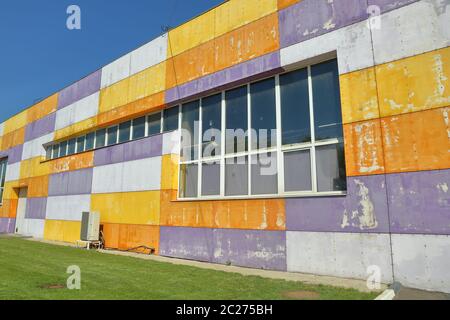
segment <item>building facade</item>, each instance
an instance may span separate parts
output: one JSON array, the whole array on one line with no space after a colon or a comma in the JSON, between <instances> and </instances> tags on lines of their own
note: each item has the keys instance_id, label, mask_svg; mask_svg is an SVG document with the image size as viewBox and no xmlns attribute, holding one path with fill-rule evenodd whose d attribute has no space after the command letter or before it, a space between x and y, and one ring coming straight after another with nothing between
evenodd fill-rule
<instances>
[{"instance_id":1,"label":"building facade","mask_svg":"<svg viewBox=\"0 0 450 320\"><path fill-rule=\"evenodd\" d=\"M123 249L150 247L163 256L250 267L365 279L379 271L383 283L399 282L410 287L450 292L450 191L450 109L450 2L443 0L230 0L148 43L5 121L0 127L0 169L1 187L0 232L24 234L55 241L74 242L79 239L82 211L99 211L106 247Z\"/></svg>"}]
</instances>

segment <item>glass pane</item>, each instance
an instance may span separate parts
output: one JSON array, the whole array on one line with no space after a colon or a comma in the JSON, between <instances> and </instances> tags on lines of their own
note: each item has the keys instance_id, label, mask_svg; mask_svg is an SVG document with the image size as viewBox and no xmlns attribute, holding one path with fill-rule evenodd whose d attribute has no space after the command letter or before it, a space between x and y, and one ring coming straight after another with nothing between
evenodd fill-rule
<instances>
[{"instance_id":1,"label":"glass pane","mask_svg":"<svg viewBox=\"0 0 450 320\"><path fill-rule=\"evenodd\" d=\"M105 147L106 137L106 129L101 129L96 132L96 139L95 148Z\"/></svg>"},{"instance_id":2,"label":"glass pane","mask_svg":"<svg viewBox=\"0 0 450 320\"><path fill-rule=\"evenodd\" d=\"M303 191L312 191L311 163L310 150L300 150L302 151L284 152L284 174L285 190L286 192Z\"/></svg>"},{"instance_id":3,"label":"glass pane","mask_svg":"<svg viewBox=\"0 0 450 320\"><path fill-rule=\"evenodd\" d=\"M202 100L202 136L203 142L202 147L203 157L217 156L221 154L221 103L222 99L221 94L213 95Z\"/></svg>"},{"instance_id":4,"label":"glass pane","mask_svg":"<svg viewBox=\"0 0 450 320\"><path fill-rule=\"evenodd\" d=\"M198 193L198 164L183 164L179 166L181 171L180 174L180 198L193 198L197 197Z\"/></svg>"},{"instance_id":5,"label":"glass pane","mask_svg":"<svg viewBox=\"0 0 450 320\"><path fill-rule=\"evenodd\" d=\"M48 160L52 158L52 148L53 147L49 146L47 147L46 148L46 159Z\"/></svg>"},{"instance_id":6,"label":"glass pane","mask_svg":"<svg viewBox=\"0 0 450 320\"><path fill-rule=\"evenodd\" d=\"M109 146L113 145L117 143L118 133L118 127L116 126L107 129L107 145Z\"/></svg>"},{"instance_id":7,"label":"glass pane","mask_svg":"<svg viewBox=\"0 0 450 320\"><path fill-rule=\"evenodd\" d=\"M184 161L194 160L198 159L198 154L199 114L199 100L182 105L182 146L181 155Z\"/></svg>"},{"instance_id":8,"label":"glass pane","mask_svg":"<svg viewBox=\"0 0 450 320\"><path fill-rule=\"evenodd\" d=\"M216 162L206 162L202 164L202 195L207 196L220 195L220 162L218 161Z\"/></svg>"},{"instance_id":9,"label":"glass pane","mask_svg":"<svg viewBox=\"0 0 450 320\"><path fill-rule=\"evenodd\" d=\"M251 97L251 117L252 139L252 149L260 149L269 148L276 145L276 110L275 87L275 78L271 78L266 80L255 83L250 85Z\"/></svg>"},{"instance_id":10,"label":"glass pane","mask_svg":"<svg viewBox=\"0 0 450 320\"><path fill-rule=\"evenodd\" d=\"M156 113L148 116L148 134L149 136L153 135L158 134L161 132L161 115L160 113ZM178 127L178 122L177 125Z\"/></svg>"},{"instance_id":11,"label":"glass pane","mask_svg":"<svg viewBox=\"0 0 450 320\"><path fill-rule=\"evenodd\" d=\"M131 134L131 121L126 121L128 122L121 123L119 126L119 143L125 142L130 140Z\"/></svg>"},{"instance_id":12,"label":"glass pane","mask_svg":"<svg viewBox=\"0 0 450 320\"><path fill-rule=\"evenodd\" d=\"M136 139L143 138L145 135L145 128L146 116L139 118L133 120L133 140Z\"/></svg>"},{"instance_id":13,"label":"glass pane","mask_svg":"<svg viewBox=\"0 0 450 320\"><path fill-rule=\"evenodd\" d=\"M76 151L76 140L75 138L68 141L68 143L67 154L70 155L74 154Z\"/></svg>"},{"instance_id":14,"label":"glass pane","mask_svg":"<svg viewBox=\"0 0 450 320\"><path fill-rule=\"evenodd\" d=\"M178 129L178 123L179 107L177 106L178 107L173 107L169 109L165 109L163 113L164 118L163 121L164 125L163 132L173 131Z\"/></svg>"},{"instance_id":15,"label":"glass pane","mask_svg":"<svg viewBox=\"0 0 450 320\"><path fill-rule=\"evenodd\" d=\"M336 59L316 65L311 68L313 88L314 114L315 132L316 140L321 140L333 138L342 137L342 124L341 109L338 68Z\"/></svg>"},{"instance_id":16,"label":"glass pane","mask_svg":"<svg viewBox=\"0 0 450 320\"><path fill-rule=\"evenodd\" d=\"M67 154L67 143L68 145L67 141L65 141L60 143L59 156L62 157L66 156Z\"/></svg>"},{"instance_id":17,"label":"glass pane","mask_svg":"<svg viewBox=\"0 0 450 320\"><path fill-rule=\"evenodd\" d=\"M316 165L318 190L319 192L332 191L342 191L346 190L346 173L344 153L344 148L343 144L337 144L335 145L322 146L316 148L316 159L317 167Z\"/></svg>"},{"instance_id":18,"label":"glass pane","mask_svg":"<svg viewBox=\"0 0 450 320\"><path fill-rule=\"evenodd\" d=\"M248 149L248 112L247 89L247 85L242 87L225 92L226 108L226 154L247 151Z\"/></svg>"},{"instance_id":19,"label":"glass pane","mask_svg":"<svg viewBox=\"0 0 450 320\"><path fill-rule=\"evenodd\" d=\"M277 158L276 153L265 153L262 154L251 156L252 165L251 166L252 169L251 174L251 192L253 195L272 194L278 194L278 177Z\"/></svg>"},{"instance_id":20,"label":"glass pane","mask_svg":"<svg viewBox=\"0 0 450 320\"><path fill-rule=\"evenodd\" d=\"M75 152L79 153L84 152L85 148L85 136L84 136L77 138L77 151Z\"/></svg>"},{"instance_id":21,"label":"glass pane","mask_svg":"<svg viewBox=\"0 0 450 320\"><path fill-rule=\"evenodd\" d=\"M86 139L85 150L92 150L94 148L95 132L93 132L88 134L87 133Z\"/></svg>"},{"instance_id":22,"label":"glass pane","mask_svg":"<svg viewBox=\"0 0 450 320\"><path fill-rule=\"evenodd\" d=\"M59 144L55 144L54 146L53 144L52 150L53 148L52 157L54 159L59 157Z\"/></svg>"},{"instance_id":23,"label":"glass pane","mask_svg":"<svg viewBox=\"0 0 450 320\"><path fill-rule=\"evenodd\" d=\"M248 195L248 157L237 157L233 158L225 159L225 195L230 196L244 195Z\"/></svg>"},{"instance_id":24,"label":"glass pane","mask_svg":"<svg viewBox=\"0 0 450 320\"><path fill-rule=\"evenodd\" d=\"M282 144L285 145L308 142L312 141L311 140L310 115L309 103L308 80L308 75L307 68L295 71L280 76L281 107L282 127Z\"/></svg>"}]
</instances>

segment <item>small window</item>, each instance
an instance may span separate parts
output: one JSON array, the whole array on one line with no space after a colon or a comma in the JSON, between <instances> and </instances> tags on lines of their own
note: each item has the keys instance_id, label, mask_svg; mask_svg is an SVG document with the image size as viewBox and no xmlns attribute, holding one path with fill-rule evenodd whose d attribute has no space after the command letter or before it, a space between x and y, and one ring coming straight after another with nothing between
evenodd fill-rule
<instances>
[{"instance_id":1,"label":"small window","mask_svg":"<svg viewBox=\"0 0 450 320\"><path fill-rule=\"evenodd\" d=\"M311 157L310 150L308 149L306 150L292 151L284 153L284 187L286 192L295 192L310 191L312 190L311 167Z\"/></svg>"},{"instance_id":2,"label":"small window","mask_svg":"<svg viewBox=\"0 0 450 320\"><path fill-rule=\"evenodd\" d=\"M178 125L179 107L177 106L178 107L174 107L167 109L166 108L163 112L163 132L173 131L178 129Z\"/></svg>"},{"instance_id":3,"label":"small window","mask_svg":"<svg viewBox=\"0 0 450 320\"><path fill-rule=\"evenodd\" d=\"M146 117L145 116L133 120L133 140L145 137L145 129L146 123L145 125L146 119Z\"/></svg>"},{"instance_id":4,"label":"small window","mask_svg":"<svg viewBox=\"0 0 450 320\"><path fill-rule=\"evenodd\" d=\"M59 153L59 157L63 157L67 155L67 150L68 142L66 141L64 141L60 143Z\"/></svg>"},{"instance_id":5,"label":"small window","mask_svg":"<svg viewBox=\"0 0 450 320\"><path fill-rule=\"evenodd\" d=\"M226 108L226 137L225 141L227 154L248 151L248 120L247 85L242 87L225 92Z\"/></svg>"},{"instance_id":6,"label":"small window","mask_svg":"<svg viewBox=\"0 0 450 320\"><path fill-rule=\"evenodd\" d=\"M251 170L252 177L251 178L251 194L255 195L274 194L278 194L278 175L277 158L276 153L262 153L264 154L252 155L251 157L252 161Z\"/></svg>"},{"instance_id":7,"label":"small window","mask_svg":"<svg viewBox=\"0 0 450 320\"><path fill-rule=\"evenodd\" d=\"M147 120L148 124L148 136L159 134L161 131L161 113L154 113L156 114L149 115Z\"/></svg>"},{"instance_id":8,"label":"small window","mask_svg":"<svg viewBox=\"0 0 450 320\"><path fill-rule=\"evenodd\" d=\"M8 158L2 158L4 159L0 159L0 204L3 203L3 198L5 181L7 164Z\"/></svg>"},{"instance_id":9,"label":"small window","mask_svg":"<svg viewBox=\"0 0 450 320\"><path fill-rule=\"evenodd\" d=\"M70 155L74 154L76 151L76 140L75 138L68 141L68 150L67 154Z\"/></svg>"},{"instance_id":10,"label":"small window","mask_svg":"<svg viewBox=\"0 0 450 320\"><path fill-rule=\"evenodd\" d=\"M184 161L195 160L199 157L198 151L199 117L199 100L182 105L182 146L181 155Z\"/></svg>"},{"instance_id":11,"label":"small window","mask_svg":"<svg viewBox=\"0 0 450 320\"><path fill-rule=\"evenodd\" d=\"M117 143L118 135L118 126L114 126L107 129L107 146L109 146L113 145Z\"/></svg>"},{"instance_id":12,"label":"small window","mask_svg":"<svg viewBox=\"0 0 450 320\"><path fill-rule=\"evenodd\" d=\"M344 147L342 143L338 144L316 147L317 177L318 192L337 191L346 190L346 171L344 155Z\"/></svg>"},{"instance_id":13,"label":"small window","mask_svg":"<svg viewBox=\"0 0 450 320\"><path fill-rule=\"evenodd\" d=\"M209 157L219 156L221 153L221 107L222 97L221 93L216 95L212 96L202 99L202 153L204 158Z\"/></svg>"},{"instance_id":14,"label":"small window","mask_svg":"<svg viewBox=\"0 0 450 320\"><path fill-rule=\"evenodd\" d=\"M119 126L119 143L125 142L130 140L131 134L131 121L126 121L128 122L121 123Z\"/></svg>"},{"instance_id":15,"label":"small window","mask_svg":"<svg viewBox=\"0 0 450 320\"><path fill-rule=\"evenodd\" d=\"M204 162L202 165L202 196L215 196L220 195L220 161L213 161L211 162Z\"/></svg>"},{"instance_id":16,"label":"small window","mask_svg":"<svg viewBox=\"0 0 450 320\"><path fill-rule=\"evenodd\" d=\"M59 156L59 144L54 144L52 147L52 159L58 158Z\"/></svg>"},{"instance_id":17,"label":"small window","mask_svg":"<svg viewBox=\"0 0 450 320\"><path fill-rule=\"evenodd\" d=\"M46 159L48 160L52 159L52 146L48 146L45 148L46 154Z\"/></svg>"},{"instance_id":18,"label":"small window","mask_svg":"<svg viewBox=\"0 0 450 320\"><path fill-rule=\"evenodd\" d=\"M100 148L105 146L106 140L106 129L101 129L96 132L96 135L95 148Z\"/></svg>"},{"instance_id":19,"label":"small window","mask_svg":"<svg viewBox=\"0 0 450 320\"><path fill-rule=\"evenodd\" d=\"M85 149L86 151L91 150L94 148L95 136L95 132L93 132L86 135L86 140Z\"/></svg>"},{"instance_id":20,"label":"small window","mask_svg":"<svg viewBox=\"0 0 450 320\"><path fill-rule=\"evenodd\" d=\"M77 153L80 153L85 151L85 136L82 136L77 138Z\"/></svg>"},{"instance_id":21,"label":"small window","mask_svg":"<svg viewBox=\"0 0 450 320\"><path fill-rule=\"evenodd\" d=\"M180 185L180 196L184 198L192 198L197 197L198 193L198 164L181 164Z\"/></svg>"},{"instance_id":22,"label":"small window","mask_svg":"<svg viewBox=\"0 0 450 320\"><path fill-rule=\"evenodd\" d=\"M248 156L243 157L227 158L225 161L225 196L235 196L248 195Z\"/></svg>"}]
</instances>

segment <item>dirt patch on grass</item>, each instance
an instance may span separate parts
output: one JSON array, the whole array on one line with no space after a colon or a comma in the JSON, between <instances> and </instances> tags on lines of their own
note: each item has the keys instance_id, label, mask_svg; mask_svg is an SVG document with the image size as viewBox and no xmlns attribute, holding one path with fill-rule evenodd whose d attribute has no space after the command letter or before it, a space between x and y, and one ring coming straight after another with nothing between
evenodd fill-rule
<instances>
[{"instance_id":1,"label":"dirt patch on grass","mask_svg":"<svg viewBox=\"0 0 450 320\"><path fill-rule=\"evenodd\" d=\"M320 299L320 294L316 292L312 291L292 291L288 292L285 292L281 295L284 295L282 296L289 299L304 300L315 300Z\"/></svg>"},{"instance_id":2,"label":"dirt patch on grass","mask_svg":"<svg viewBox=\"0 0 450 320\"><path fill-rule=\"evenodd\" d=\"M63 289L67 288L63 285L59 284L47 284L39 286L40 288L45 289Z\"/></svg>"}]
</instances>

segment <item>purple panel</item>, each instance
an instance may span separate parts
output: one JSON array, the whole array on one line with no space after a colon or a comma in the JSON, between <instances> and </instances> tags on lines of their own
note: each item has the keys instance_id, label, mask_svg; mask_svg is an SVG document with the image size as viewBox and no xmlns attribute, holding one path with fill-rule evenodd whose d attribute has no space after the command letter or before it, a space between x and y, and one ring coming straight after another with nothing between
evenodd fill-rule
<instances>
[{"instance_id":1,"label":"purple panel","mask_svg":"<svg viewBox=\"0 0 450 320\"><path fill-rule=\"evenodd\" d=\"M243 230L234 229L215 229L213 234L214 238L214 253L213 262L223 264L228 264L253 268L286 271L286 231L280 231Z\"/></svg>"},{"instance_id":2,"label":"purple panel","mask_svg":"<svg viewBox=\"0 0 450 320\"><path fill-rule=\"evenodd\" d=\"M286 218L287 230L292 231L329 232L360 232L383 233L389 232L389 224L385 183L385 177L382 175L372 175L374 176L356 177L349 177L347 183L348 187L347 196L337 197L319 197L286 199Z\"/></svg>"},{"instance_id":3,"label":"purple panel","mask_svg":"<svg viewBox=\"0 0 450 320\"><path fill-rule=\"evenodd\" d=\"M26 127L25 137L25 141L29 141L50 133L54 131L55 127L56 113L53 113L41 119L31 123Z\"/></svg>"},{"instance_id":4,"label":"purple panel","mask_svg":"<svg viewBox=\"0 0 450 320\"><path fill-rule=\"evenodd\" d=\"M379 7L382 14L383 13L384 13L404 6L418 1L420 0L368 0L368 5L370 6L374 5Z\"/></svg>"},{"instance_id":5,"label":"purple panel","mask_svg":"<svg viewBox=\"0 0 450 320\"><path fill-rule=\"evenodd\" d=\"M92 182L93 170L94 169L90 168L85 169L60 173L50 175L49 182L49 196L79 195L84 194L90 194L92 189Z\"/></svg>"},{"instance_id":6,"label":"purple panel","mask_svg":"<svg viewBox=\"0 0 450 320\"><path fill-rule=\"evenodd\" d=\"M46 215L46 210L47 198L28 198L27 200L27 204L26 209L25 218L30 219L45 219Z\"/></svg>"},{"instance_id":7,"label":"purple panel","mask_svg":"<svg viewBox=\"0 0 450 320\"><path fill-rule=\"evenodd\" d=\"M10 149L6 152L8 157L8 164L13 164L21 161L22 157L23 147L23 145L18 145Z\"/></svg>"},{"instance_id":8,"label":"purple panel","mask_svg":"<svg viewBox=\"0 0 450 320\"><path fill-rule=\"evenodd\" d=\"M3 233L11 234L14 233L15 223L15 219L5 218L0 218L0 234Z\"/></svg>"},{"instance_id":9,"label":"purple panel","mask_svg":"<svg viewBox=\"0 0 450 320\"><path fill-rule=\"evenodd\" d=\"M160 236L159 253L161 256L165 256L202 261L211 262L212 260L214 250L213 245L213 229L199 228L170 227L160 226Z\"/></svg>"},{"instance_id":10,"label":"purple panel","mask_svg":"<svg viewBox=\"0 0 450 320\"><path fill-rule=\"evenodd\" d=\"M104 148L95 151L94 158L94 166L98 166L111 164L154 157L161 156L162 154L162 134L145 138Z\"/></svg>"},{"instance_id":11,"label":"purple panel","mask_svg":"<svg viewBox=\"0 0 450 320\"><path fill-rule=\"evenodd\" d=\"M88 76L64 89L59 93L58 104L58 109L63 108L100 90L101 80L101 69Z\"/></svg>"},{"instance_id":12,"label":"purple panel","mask_svg":"<svg viewBox=\"0 0 450 320\"><path fill-rule=\"evenodd\" d=\"M280 46L283 48L321 35L364 20L368 18L367 9L367 0L336 0L332 1L326 0L304 0L279 12Z\"/></svg>"},{"instance_id":13,"label":"purple panel","mask_svg":"<svg viewBox=\"0 0 450 320\"><path fill-rule=\"evenodd\" d=\"M279 50L277 51L251 60L212 74L173 88L166 91L165 99L166 103L172 103L176 101L194 97L198 95L221 90L246 82L250 81L256 77L261 77L281 71Z\"/></svg>"},{"instance_id":14,"label":"purple panel","mask_svg":"<svg viewBox=\"0 0 450 320\"><path fill-rule=\"evenodd\" d=\"M391 222L391 232L396 233L444 234L449 236L450 232L450 170L444 170L440 171L427 171L407 173L393 174L387 175L387 187L389 199Z\"/></svg>"}]
</instances>

